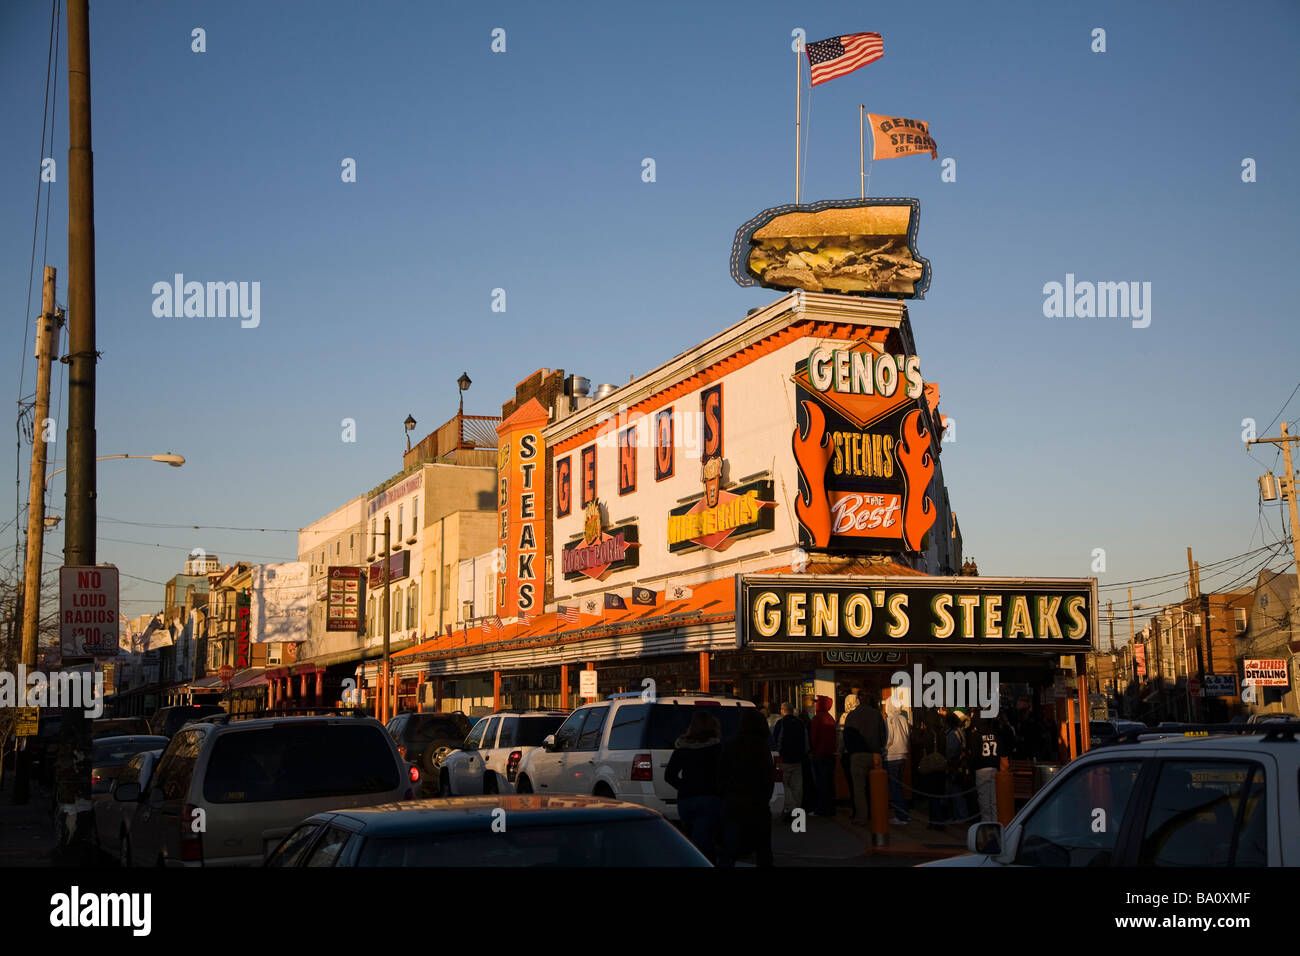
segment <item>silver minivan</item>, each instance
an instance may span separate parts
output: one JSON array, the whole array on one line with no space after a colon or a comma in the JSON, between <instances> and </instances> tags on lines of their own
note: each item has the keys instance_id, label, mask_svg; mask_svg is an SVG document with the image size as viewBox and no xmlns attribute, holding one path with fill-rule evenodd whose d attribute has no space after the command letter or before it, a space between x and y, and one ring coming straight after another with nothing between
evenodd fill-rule
<instances>
[{"instance_id":1,"label":"silver minivan","mask_svg":"<svg viewBox=\"0 0 1300 956\"><path fill-rule=\"evenodd\" d=\"M302 820L315 813L388 803L414 797L412 775L383 726L372 718L327 716L243 720L226 724L190 724L176 733L164 752L143 794L134 786L118 787L113 798L140 802L129 829L129 865L207 866L260 865L269 851Z\"/></svg>"}]
</instances>

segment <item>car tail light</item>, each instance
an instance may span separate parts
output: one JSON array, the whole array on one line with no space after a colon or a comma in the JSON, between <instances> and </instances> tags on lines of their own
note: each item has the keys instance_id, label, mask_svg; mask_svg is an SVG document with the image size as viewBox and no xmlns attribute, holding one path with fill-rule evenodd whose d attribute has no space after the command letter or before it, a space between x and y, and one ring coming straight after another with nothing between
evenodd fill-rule
<instances>
[{"instance_id":1,"label":"car tail light","mask_svg":"<svg viewBox=\"0 0 1300 956\"><path fill-rule=\"evenodd\" d=\"M196 831L194 820L200 813L199 809L191 805L186 804L181 815L181 829L179 843L180 857L183 862L202 862L202 850L201 833Z\"/></svg>"},{"instance_id":2,"label":"car tail light","mask_svg":"<svg viewBox=\"0 0 1300 956\"><path fill-rule=\"evenodd\" d=\"M92 771L91 779L92 787L101 783L103 778L97 771Z\"/></svg>"},{"instance_id":3,"label":"car tail light","mask_svg":"<svg viewBox=\"0 0 1300 956\"><path fill-rule=\"evenodd\" d=\"M513 783L516 777L518 766L522 756L522 751L517 749L510 752L507 760L506 771L507 780Z\"/></svg>"},{"instance_id":4,"label":"car tail light","mask_svg":"<svg viewBox=\"0 0 1300 956\"><path fill-rule=\"evenodd\" d=\"M403 744L399 744L397 748L399 755L402 759L406 759L407 747Z\"/></svg>"},{"instance_id":5,"label":"car tail light","mask_svg":"<svg viewBox=\"0 0 1300 956\"><path fill-rule=\"evenodd\" d=\"M652 767L653 767L651 754L636 754L632 761L631 780L636 781L653 781Z\"/></svg>"},{"instance_id":6,"label":"car tail light","mask_svg":"<svg viewBox=\"0 0 1300 956\"><path fill-rule=\"evenodd\" d=\"M778 783L783 783L783 766L778 754L773 754L773 782Z\"/></svg>"},{"instance_id":7,"label":"car tail light","mask_svg":"<svg viewBox=\"0 0 1300 956\"><path fill-rule=\"evenodd\" d=\"M697 700L692 703L696 707L721 707L721 701L709 699L711 700Z\"/></svg>"},{"instance_id":8,"label":"car tail light","mask_svg":"<svg viewBox=\"0 0 1300 956\"><path fill-rule=\"evenodd\" d=\"M414 784L418 784L421 776L419 767L413 764L409 765L409 774L410 782Z\"/></svg>"}]
</instances>

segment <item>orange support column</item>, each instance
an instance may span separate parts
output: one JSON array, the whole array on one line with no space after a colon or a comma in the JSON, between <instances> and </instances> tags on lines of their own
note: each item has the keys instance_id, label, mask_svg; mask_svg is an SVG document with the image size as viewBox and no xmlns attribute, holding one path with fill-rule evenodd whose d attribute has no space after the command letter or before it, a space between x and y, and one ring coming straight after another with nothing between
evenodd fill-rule
<instances>
[{"instance_id":1,"label":"orange support column","mask_svg":"<svg viewBox=\"0 0 1300 956\"><path fill-rule=\"evenodd\" d=\"M1089 706L1087 688L1087 659L1085 654L1077 654L1075 657L1077 688L1079 699L1081 751L1085 752L1090 749Z\"/></svg>"},{"instance_id":2,"label":"orange support column","mask_svg":"<svg viewBox=\"0 0 1300 956\"><path fill-rule=\"evenodd\" d=\"M1001 759L995 782L996 806L998 821L1005 827L1009 824L1014 815L1014 776L1010 769L1010 759L1005 757Z\"/></svg>"},{"instance_id":3,"label":"orange support column","mask_svg":"<svg viewBox=\"0 0 1300 956\"><path fill-rule=\"evenodd\" d=\"M709 652L701 651L699 655L700 689L701 693L708 693L710 689L710 679L709 656Z\"/></svg>"},{"instance_id":4,"label":"orange support column","mask_svg":"<svg viewBox=\"0 0 1300 956\"><path fill-rule=\"evenodd\" d=\"M568 674L568 668L567 664L560 664L560 674L559 705L561 710L567 711L569 707Z\"/></svg>"},{"instance_id":5,"label":"orange support column","mask_svg":"<svg viewBox=\"0 0 1300 956\"><path fill-rule=\"evenodd\" d=\"M1067 698L1067 727L1066 725L1069 755L1069 759L1073 760L1078 754L1076 737L1074 728L1075 720L1075 702L1073 698Z\"/></svg>"},{"instance_id":6,"label":"orange support column","mask_svg":"<svg viewBox=\"0 0 1300 956\"><path fill-rule=\"evenodd\" d=\"M501 675L498 669L493 672L493 681L494 711L499 711L501 708Z\"/></svg>"},{"instance_id":7,"label":"orange support column","mask_svg":"<svg viewBox=\"0 0 1300 956\"><path fill-rule=\"evenodd\" d=\"M324 669L321 668L316 671L315 678L315 702L317 706L324 706L323 693L323 687Z\"/></svg>"}]
</instances>

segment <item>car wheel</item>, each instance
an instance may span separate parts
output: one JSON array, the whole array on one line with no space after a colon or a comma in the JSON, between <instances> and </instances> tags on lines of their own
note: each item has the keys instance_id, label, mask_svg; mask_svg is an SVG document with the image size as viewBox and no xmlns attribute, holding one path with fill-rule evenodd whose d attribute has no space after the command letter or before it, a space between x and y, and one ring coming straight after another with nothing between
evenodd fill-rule
<instances>
[{"instance_id":1,"label":"car wheel","mask_svg":"<svg viewBox=\"0 0 1300 956\"><path fill-rule=\"evenodd\" d=\"M523 794L530 794L534 792L530 781L526 776L522 776L517 779L516 786L516 793Z\"/></svg>"},{"instance_id":2,"label":"car wheel","mask_svg":"<svg viewBox=\"0 0 1300 956\"><path fill-rule=\"evenodd\" d=\"M485 795L495 795L499 793L499 789L496 774L490 771L485 774L483 786L483 791Z\"/></svg>"},{"instance_id":3,"label":"car wheel","mask_svg":"<svg viewBox=\"0 0 1300 956\"><path fill-rule=\"evenodd\" d=\"M448 798L452 796L450 781L448 772L444 770L439 775L439 782L438 795L443 798Z\"/></svg>"},{"instance_id":4,"label":"car wheel","mask_svg":"<svg viewBox=\"0 0 1300 956\"><path fill-rule=\"evenodd\" d=\"M594 796L614 799L615 795L610 787L605 782L597 785L593 792Z\"/></svg>"},{"instance_id":5,"label":"car wheel","mask_svg":"<svg viewBox=\"0 0 1300 956\"><path fill-rule=\"evenodd\" d=\"M120 835L119 850L119 866L124 867L131 867L131 859L129 838L125 832Z\"/></svg>"}]
</instances>

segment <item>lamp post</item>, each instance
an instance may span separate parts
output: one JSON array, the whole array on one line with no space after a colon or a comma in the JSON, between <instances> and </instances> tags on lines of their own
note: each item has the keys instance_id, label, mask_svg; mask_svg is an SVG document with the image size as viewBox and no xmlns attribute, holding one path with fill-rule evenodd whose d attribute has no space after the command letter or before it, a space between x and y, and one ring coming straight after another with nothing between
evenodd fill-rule
<instances>
[{"instance_id":1,"label":"lamp post","mask_svg":"<svg viewBox=\"0 0 1300 956\"><path fill-rule=\"evenodd\" d=\"M472 384L471 378L464 371L458 379L459 395L459 405L458 416L463 416L463 396L465 391L467 391Z\"/></svg>"},{"instance_id":2,"label":"lamp post","mask_svg":"<svg viewBox=\"0 0 1300 956\"><path fill-rule=\"evenodd\" d=\"M406 450L409 454L411 450L411 444L410 435L418 423L409 413L404 422L406 437Z\"/></svg>"},{"instance_id":3,"label":"lamp post","mask_svg":"<svg viewBox=\"0 0 1300 956\"><path fill-rule=\"evenodd\" d=\"M182 456L170 453L155 455L120 454L97 457L95 462L118 459L146 459L176 467L184 466L186 459ZM46 480L47 491L50 482L55 476L67 470L65 467L50 473Z\"/></svg>"}]
</instances>

